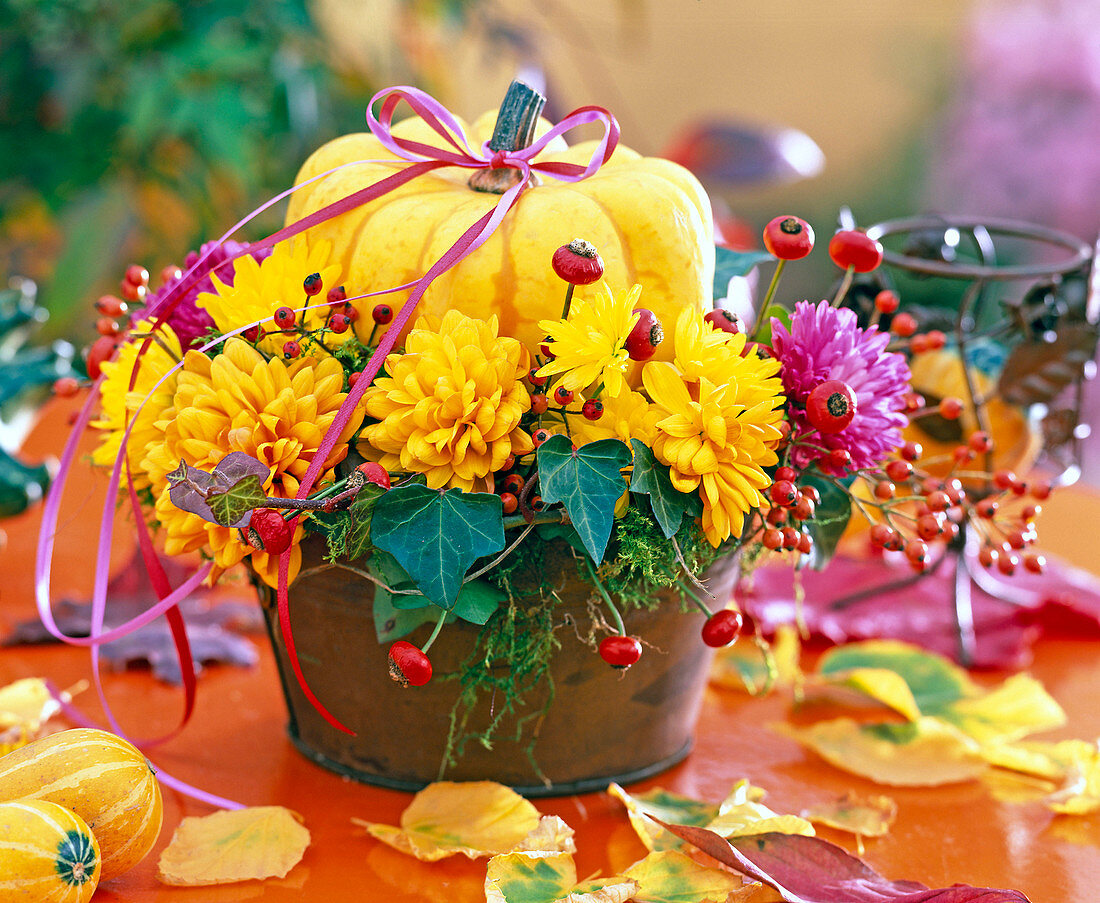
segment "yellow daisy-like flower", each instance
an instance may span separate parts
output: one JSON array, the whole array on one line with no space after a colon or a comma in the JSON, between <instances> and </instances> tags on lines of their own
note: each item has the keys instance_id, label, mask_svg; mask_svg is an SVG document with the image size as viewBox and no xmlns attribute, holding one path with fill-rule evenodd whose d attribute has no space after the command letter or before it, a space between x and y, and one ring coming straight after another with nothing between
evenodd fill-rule
<instances>
[{"instance_id":1,"label":"yellow daisy-like flower","mask_svg":"<svg viewBox=\"0 0 1100 903\"><path fill-rule=\"evenodd\" d=\"M742 532L745 513L762 503L760 492L772 482L762 468L778 463L772 447L781 438L778 423L783 415L781 395L773 394L757 402L761 389L751 378L717 385L705 377L698 379L696 398L672 364L652 361L643 368L643 385L663 417L657 423L657 436L652 446L655 457L669 466L673 486L682 493L699 490L703 503L702 529L715 548L731 535Z\"/></svg>"},{"instance_id":2,"label":"yellow daisy-like flower","mask_svg":"<svg viewBox=\"0 0 1100 903\"><path fill-rule=\"evenodd\" d=\"M127 425L135 421L127 442L127 458L135 487L140 489L149 486L149 479L141 465L146 449L162 439L156 424L172 406L178 374L173 374L161 384L146 402L146 397L156 385L182 358L180 343L172 329L166 325L160 328L142 356L132 390L130 384L141 347L152 327L152 320L142 320L134 326L126 342L122 344L115 360L103 363L101 368L105 378L100 389L100 418L91 425L107 432L101 443L91 455L95 464L111 468L116 461ZM121 483L126 484L126 470L121 471Z\"/></svg>"},{"instance_id":3,"label":"yellow daisy-like flower","mask_svg":"<svg viewBox=\"0 0 1100 903\"><path fill-rule=\"evenodd\" d=\"M215 562L212 579L250 554L258 574L270 585L276 585L278 559L244 544L236 530L216 525L175 507L170 500L167 476L181 461L210 472L229 452L241 451L269 465L270 474L263 487L270 496L287 498L294 496L345 396L343 367L333 358L300 359L288 364L278 357L269 360L241 339L229 339L223 352L213 359L193 351L186 354L171 406L156 424L161 440L151 445L142 463L149 475L156 500L156 516L165 530L165 551L171 555L203 549ZM315 485L333 481L332 468L346 456L350 439L362 421L361 407L347 423L326 461ZM300 528L292 546L291 580L300 566Z\"/></svg>"},{"instance_id":4,"label":"yellow daisy-like flower","mask_svg":"<svg viewBox=\"0 0 1100 903\"><path fill-rule=\"evenodd\" d=\"M420 318L406 340L404 354L391 354L386 361L387 376L379 377L364 395L368 414L379 422L363 429L360 452L394 472L424 473L430 488L457 487L467 491L492 491L494 473L502 468L509 455L521 456L533 450L532 438L520 428L520 417L530 409L530 396L522 381L530 369L530 356L518 340L498 336L498 321L494 315L488 322L468 317L456 310L449 310L438 325L430 318Z\"/></svg>"},{"instance_id":5,"label":"yellow daisy-like flower","mask_svg":"<svg viewBox=\"0 0 1100 903\"><path fill-rule=\"evenodd\" d=\"M589 302L574 297L567 320L542 320L538 327L547 334L553 359L538 370L539 377L562 374L558 384L574 392L602 382L611 395L619 395L625 384L625 373L632 365L624 344L639 316L633 312L642 288L637 284L617 299L605 283L601 283L598 290Z\"/></svg>"},{"instance_id":6,"label":"yellow daisy-like flower","mask_svg":"<svg viewBox=\"0 0 1100 903\"><path fill-rule=\"evenodd\" d=\"M298 325L303 323L301 307L323 300L323 294L306 299L302 281L308 276L318 272L325 290L338 286L341 273L339 264L333 261L331 242L319 242L308 245L303 241L293 239L277 244L270 255L260 262L248 254L235 259L233 285L225 285L214 272L211 277L216 293L201 293L196 300L197 306L206 310L223 333L256 321L267 320L263 327L267 331L275 329L271 318L278 307L287 306L296 311ZM298 333L275 332L262 338L256 346L268 355L283 355L283 345L289 340L301 338ZM305 312L304 325L310 329L318 329L328 320L328 305ZM302 342L302 356L322 356L327 352L315 342ZM325 334L324 341L330 347L342 344L353 336L350 330L342 334Z\"/></svg>"},{"instance_id":7,"label":"yellow daisy-like flower","mask_svg":"<svg viewBox=\"0 0 1100 903\"><path fill-rule=\"evenodd\" d=\"M744 334L732 334L716 329L706 322L699 310L684 308L677 320L674 338L674 363L685 383L694 384L705 378L714 385L737 384L741 387L738 399L739 403L749 407L780 394L783 388L778 375L781 365L777 360L770 358L762 359L755 354L742 357L747 339Z\"/></svg>"}]
</instances>

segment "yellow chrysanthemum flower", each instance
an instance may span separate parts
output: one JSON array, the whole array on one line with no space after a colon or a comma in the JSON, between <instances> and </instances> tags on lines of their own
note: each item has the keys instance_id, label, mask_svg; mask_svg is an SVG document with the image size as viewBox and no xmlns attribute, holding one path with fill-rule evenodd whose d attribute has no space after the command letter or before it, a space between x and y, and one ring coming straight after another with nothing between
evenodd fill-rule
<instances>
[{"instance_id":1,"label":"yellow chrysanthemum flower","mask_svg":"<svg viewBox=\"0 0 1100 903\"><path fill-rule=\"evenodd\" d=\"M298 324L302 323L301 308L307 304L302 281L314 272L320 275L325 290L337 287L341 276L340 265L334 261L330 242L308 243L293 239L277 244L270 255L260 262L248 254L235 259L233 285L225 285L214 272L211 277L216 293L201 293L196 300L197 306L206 310L223 333L256 321L267 320L263 328L269 331L275 328L270 318L279 307L286 306L296 310ZM261 339L257 346L269 356L282 355L284 344L291 339L300 339L300 335L277 332ZM305 312L304 323L307 328L316 329L325 325L330 309L326 306ZM326 352L316 342L304 341L301 354L306 357L323 356ZM353 336L350 330L342 334L326 334L323 341L330 347L341 345ZM324 292L308 300L312 305L324 299Z\"/></svg>"},{"instance_id":2,"label":"yellow chrysanthemum flower","mask_svg":"<svg viewBox=\"0 0 1100 903\"><path fill-rule=\"evenodd\" d=\"M781 438L778 423L783 415L783 397L776 393L756 402L762 388L751 378L716 385L705 377L700 378L693 393L672 364L652 361L643 368L643 384L661 415L652 449L656 458L669 466L673 486L682 493L699 490L703 503L702 527L709 541L716 547L731 535L742 532L745 513L761 504L760 490L770 485L770 478L761 468L778 463L772 447Z\"/></svg>"},{"instance_id":3,"label":"yellow chrysanthemum flower","mask_svg":"<svg viewBox=\"0 0 1100 903\"><path fill-rule=\"evenodd\" d=\"M570 432L579 446L602 439L611 438L621 439L630 449L632 437L650 447L657 436L657 423L662 414L639 392L628 390L616 396L601 396L603 413L599 420L591 421L581 416L570 416Z\"/></svg>"},{"instance_id":4,"label":"yellow chrysanthemum flower","mask_svg":"<svg viewBox=\"0 0 1100 903\"><path fill-rule=\"evenodd\" d=\"M182 358L180 343L172 329L165 324L160 328L142 356L133 389L130 384L139 352L152 326L152 320L143 320L134 325L126 342L121 345L116 360L102 364L101 369L105 377L100 390L100 417L91 426L107 431L101 443L92 454L93 463L110 468L115 463L127 425L131 420L135 421L127 442L127 458L135 487L140 489L149 486L149 479L141 465L146 449L162 439L156 424L173 405L173 397L178 376L174 374L164 381L146 403L146 397L154 387ZM124 469L119 479L126 484L126 473Z\"/></svg>"},{"instance_id":5,"label":"yellow chrysanthemum flower","mask_svg":"<svg viewBox=\"0 0 1100 903\"><path fill-rule=\"evenodd\" d=\"M264 488L271 497L293 497L344 399L342 366L333 358L300 359L288 364L278 357L267 360L254 347L239 339L228 340L222 353L212 359L193 351L187 353L177 383L173 404L156 424L161 441L151 444L142 464L149 475L156 499L156 516L165 530L164 549L170 555L202 549L216 562L212 579L250 554L256 571L270 586L276 584L278 560L242 542L238 530L222 527L175 507L169 499L167 476L181 461L210 472L229 452L241 451L267 464L271 471ZM347 455L349 440L363 420L361 407L345 426L314 485L333 481L332 468ZM291 580L300 566L299 530L292 546Z\"/></svg>"},{"instance_id":6,"label":"yellow chrysanthemum flower","mask_svg":"<svg viewBox=\"0 0 1100 903\"><path fill-rule=\"evenodd\" d=\"M754 354L742 357L747 339L744 334L732 334L716 329L706 322L698 310L684 308L677 319L674 338L674 364L685 383L694 384L705 378L713 385L736 384L740 386L738 402L747 407L772 398L782 392L782 384L777 375L781 366L778 361L770 358L763 359Z\"/></svg>"},{"instance_id":7,"label":"yellow chrysanthemum flower","mask_svg":"<svg viewBox=\"0 0 1100 903\"><path fill-rule=\"evenodd\" d=\"M530 409L530 396L522 381L530 369L530 355L516 339L498 336L498 322L494 315L486 323L450 309L440 323L421 317L405 341L405 354L391 354L386 361L387 376L377 378L365 394L368 415L380 421L363 429L360 451L366 457L377 460L391 472L424 473L430 488L457 487L467 491L492 491L494 473L502 468L509 455L523 456L534 448L531 438L520 426L520 417Z\"/></svg>"},{"instance_id":8,"label":"yellow chrysanthemum flower","mask_svg":"<svg viewBox=\"0 0 1100 903\"><path fill-rule=\"evenodd\" d=\"M600 283L598 290L589 301L574 297L567 320L542 320L538 325L550 339L549 345L553 358L538 370L539 377L562 374L558 384L574 392L602 382L611 395L620 395L625 384L625 374L633 366L624 344L639 316L633 312L642 289L638 284L616 299L605 283Z\"/></svg>"}]
</instances>

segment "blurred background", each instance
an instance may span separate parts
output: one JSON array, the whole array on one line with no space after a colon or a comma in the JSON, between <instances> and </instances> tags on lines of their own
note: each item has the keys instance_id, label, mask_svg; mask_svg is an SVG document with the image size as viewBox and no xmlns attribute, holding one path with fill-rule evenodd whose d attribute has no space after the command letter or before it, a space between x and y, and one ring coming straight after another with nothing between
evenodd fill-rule
<instances>
[{"instance_id":1,"label":"blurred background","mask_svg":"<svg viewBox=\"0 0 1100 903\"><path fill-rule=\"evenodd\" d=\"M0 275L32 279L50 316L41 334L84 342L95 336L93 300L115 289L126 265L137 261L155 275L290 183L308 152L339 133L362 130L366 101L380 87L408 83L425 89L466 119L496 106L510 80L519 73L547 92L551 119L585 103L606 106L620 119L624 143L645 154L665 154L692 168L710 191L728 243L756 247L762 226L776 214L801 214L827 237L845 205L858 225L929 211L1012 217L1063 229L1091 243L1100 228L1100 9L1095 0L925 0L918 4L872 4L859 0L763 5L753 0L0 0ZM837 272L820 252L784 278L787 298L821 297ZM244 238L266 234L281 224L281 207L245 231Z\"/></svg>"}]
</instances>

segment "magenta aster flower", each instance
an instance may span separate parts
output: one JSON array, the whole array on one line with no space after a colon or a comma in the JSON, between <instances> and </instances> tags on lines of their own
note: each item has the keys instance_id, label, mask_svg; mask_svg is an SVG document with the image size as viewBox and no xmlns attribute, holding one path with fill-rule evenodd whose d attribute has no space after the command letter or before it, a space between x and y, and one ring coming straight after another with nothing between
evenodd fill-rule
<instances>
[{"instance_id":1,"label":"magenta aster flower","mask_svg":"<svg viewBox=\"0 0 1100 903\"><path fill-rule=\"evenodd\" d=\"M249 245L230 240L219 246L214 242L205 243L199 251L190 251L185 260L183 269L184 273L199 260L202 255L214 249L202 266L206 273L189 287L166 319L179 339L183 350L200 346L204 337L216 326L208 312L197 306L195 301L200 293L216 291L209 273L226 260L237 255ZM146 307L135 312L134 317L140 319L147 316L147 311L155 306L181 281L182 277L168 281L147 298ZM226 265L217 271L220 281L233 285L234 265ZM263 259L271 252L267 249L251 253L258 261Z\"/></svg>"},{"instance_id":2,"label":"magenta aster flower","mask_svg":"<svg viewBox=\"0 0 1100 903\"><path fill-rule=\"evenodd\" d=\"M854 311L834 308L825 300L815 305L807 301L796 304L789 332L777 319L772 320L772 353L782 364L781 376L790 405L794 441L805 434L812 444L829 450L844 449L851 455L851 469L872 467L903 442L901 430L906 424L904 396L909 389L910 371L903 355L885 351L890 336L874 327L860 329ZM818 433L809 421L805 406L810 393L826 380L839 380L851 387L856 397L856 415L846 427L835 433ZM792 448L793 464L801 470L817 460L824 471L839 474L843 471L829 465L822 451L796 446Z\"/></svg>"}]
</instances>

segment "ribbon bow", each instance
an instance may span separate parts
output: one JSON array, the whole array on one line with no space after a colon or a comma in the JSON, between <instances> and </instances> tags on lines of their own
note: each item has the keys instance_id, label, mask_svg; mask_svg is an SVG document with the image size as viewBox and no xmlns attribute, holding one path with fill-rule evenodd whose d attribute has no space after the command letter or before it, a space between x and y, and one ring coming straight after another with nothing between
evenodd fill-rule
<instances>
[{"instance_id":1,"label":"ribbon bow","mask_svg":"<svg viewBox=\"0 0 1100 903\"><path fill-rule=\"evenodd\" d=\"M356 299L411 289L409 296L343 402L300 483L298 498L307 497L334 445L429 286L439 276L476 251L495 232L527 186L532 171L563 181L577 182L594 174L611 156L619 140L619 127L611 113L592 105L576 109L527 148L495 152L487 142L475 152L458 120L431 96L414 87L402 86L381 91L372 98L366 114L369 128L383 146L410 165L279 230L213 267L208 263L213 248L199 258L168 293L146 312L159 326L200 279L239 256L274 246L315 226L365 204L426 173L447 166L481 169L509 167L519 170L521 178L501 196L494 208L473 223L424 275L413 282L360 295ZM79 436L91 419L101 376L76 420L44 505L36 559L36 602L41 620L53 636L69 644L91 646L96 685L113 729L123 733L107 706L98 675L97 646L125 635L163 614L170 618L183 673L186 698L181 728L193 709L195 682L190 650L177 605L205 579L209 564L174 589L168 584L140 513L136 517L142 554L160 600L140 615L108 630L103 629L114 510L113 499L107 499L102 513L92 600L92 632L86 639L63 634L53 618L50 600L50 576L57 523L66 480L77 451ZM537 156L553 139L583 124L600 122L605 130L587 165L555 161L537 161ZM315 697L301 670L290 625L288 597L290 551L280 555L277 596L280 624L292 668L306 697L332 726L351 734ZM395 136L391 129L394 112L403 100L450 147L438 147ZM303 186L365 161L353 161L327 171L272 198L237 223L214 244L219 247L252 219ZM109 485L118 486L127 461L126 448L134 420L126 428ZM158 381L138 407L138 412L168 378L182 366L182 361ZM250 327L244 326L203 345L203 353ZM153 340L151 335L144 340L130 381L134 387L141 358ZM126 467L132 505L137 512L140 506ZM382 102L377 118L373 108ZM140 744L162 742L167 737Z\"/></svg>"}]
</instances>

